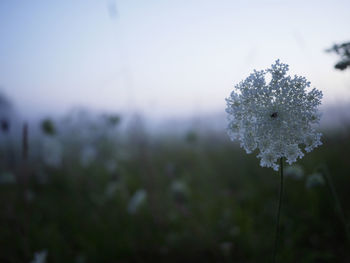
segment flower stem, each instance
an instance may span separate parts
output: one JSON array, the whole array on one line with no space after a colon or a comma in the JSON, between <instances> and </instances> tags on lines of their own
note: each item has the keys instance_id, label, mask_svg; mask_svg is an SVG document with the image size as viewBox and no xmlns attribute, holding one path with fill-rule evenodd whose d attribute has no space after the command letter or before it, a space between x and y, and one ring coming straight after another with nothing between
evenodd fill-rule
<instances>
[{"instance_id":1,"label":"flower stem","mask_svg":"<svg viewBox=\"0 0 350 263\"><path fill-rule=\"evenodd\" d=\"M280 160L280 180L279 197L276 223L276 225L275 240L273 254L273 258L272 262L275 263L276 261L276 256L278 244L279 234L280 230L279 228L280 214L282 202L283 190L283 157L281 157Z\"/></svg>"}]
</instances>

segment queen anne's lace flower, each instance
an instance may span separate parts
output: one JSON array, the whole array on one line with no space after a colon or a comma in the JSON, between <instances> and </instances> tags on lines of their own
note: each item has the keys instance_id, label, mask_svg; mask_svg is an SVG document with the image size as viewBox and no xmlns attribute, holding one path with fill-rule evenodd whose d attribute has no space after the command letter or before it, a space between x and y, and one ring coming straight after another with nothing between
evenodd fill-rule
<instances>
[{"instance_id":1,"label":"queen anne's lace flower","mask_svg":"<svg viewBox=\"0 0 350 263\"><path fill-rule=\"evenodd\" d=\"M255 71L246 79L235 86L236 91L232 92L229 98L226 99L229 124L227 130L231 140L238 140L247 153L251 153L257 149L260 151L257 157L261 158L260 164L264 167L272 167L275 171L280 167L277 163L279 158L285 157L289 164L295 163L297 159L304 156L301 147L307 152L311 151L316 147L322 144L320 140L321 134L315 131L312 124L319 124L320 116L317 107L321 104L322 92L314 88L309 91L305 90L310 86L310 82L304 77L297 76L291 77L286 75L288 69L288 65L281 63L278 59L269 70ZM267 83L265 78L267 74L271 74L271 80Z\"/></svg>"}]
</instances>

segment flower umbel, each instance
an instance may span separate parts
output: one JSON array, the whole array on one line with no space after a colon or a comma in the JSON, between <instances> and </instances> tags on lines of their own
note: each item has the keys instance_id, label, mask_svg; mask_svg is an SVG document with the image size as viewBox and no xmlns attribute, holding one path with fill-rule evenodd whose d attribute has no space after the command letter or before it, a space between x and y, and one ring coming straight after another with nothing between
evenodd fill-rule
<instances>
[{"instance_id":1,"label":"flower umbel","mask_svg":"<svg viewBox=\"0 0 350 263\"><path fill-rule=\"evenodd\" d=\"M316 131L313 126L319 123L320 115L317 108L321 104L322 92L314 88L308 91L307 90L310 86L310 82L304 77L296 76L292 77L287 75L288 65L282 63L278 60L268 69L260 71L255 71L247 78L236 85L229 98L226 99L227 105L226 111L228 114L228 134L232 140L238 140L247 153L251 153L257 149L260 151L257 157L261 158L260 166L267 167L271 167L277 171L279 167L278 162L278 158L285 157L289 164L295 163L298 158L302 158L304 155L302 148L308 153L318 146L322 144L320 140L321 134ZM271 75L271 79L267 84L266 77L267 73Z\"/></svg>"}]
</instances>

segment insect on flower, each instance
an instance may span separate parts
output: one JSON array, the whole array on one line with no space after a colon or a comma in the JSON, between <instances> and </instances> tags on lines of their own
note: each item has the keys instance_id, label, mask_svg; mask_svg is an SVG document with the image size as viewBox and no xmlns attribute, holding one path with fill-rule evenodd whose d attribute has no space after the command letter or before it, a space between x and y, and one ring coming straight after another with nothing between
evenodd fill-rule
<instances>
[{"instance_id":1,"label":"insect on flower","mask_svg":"<svg viewBox=\"0 0 350 263\"><path fill-rule=\"evenodd\" d=\"M302 148L307 152L311 151L315 148L322 144L320 140L321 134L315 130L314 125L318 124L321 116L317 108L321 104L322 92L314 88L308 91L307 90L310 86L310 82L304 77L296 76L292 77L287 75L288 69L288 65L282 63L278 60L268 69L260 71L255 71L237 85L234 90L226 100L227 106L226 111L228 114L228 126L227 131L230 139L239 141L241 146L247 153L251 153L257 149L259 152L257 156L260 160L261 167L270 167L277 171L279 167L277 160L284 156L289 164L295 163L298 158L302 158L304 155ZM265 78L267 74L271 75L271 80L267 82Z\"/></svg>"},{"instance_id":2,"label":"insect on flower","mask_svg":"<svg viewBox=\"0 0 350 263\"><path fill-rule=\"evenodd\" d=\"M271 118L276 118L278 116L277 112L275 112L271 114Z\"/></svg>"}]
</instances>

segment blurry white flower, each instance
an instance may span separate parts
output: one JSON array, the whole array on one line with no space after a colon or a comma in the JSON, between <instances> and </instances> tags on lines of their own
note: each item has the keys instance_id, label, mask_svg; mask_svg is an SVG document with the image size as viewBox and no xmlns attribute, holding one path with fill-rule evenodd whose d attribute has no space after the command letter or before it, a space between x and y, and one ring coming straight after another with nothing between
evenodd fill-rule
<instances>
[{"instance_id":1,"label":"blurry white flower","mask_svg":"<svg viewBox=\"0 0 350 263\"><path fill-rule=\"evenodd\" d=\"M33 263L44 263L46 262L47 252L46 250L41 250L43 251L35 252L34 257L34 259L30 262Z\"/></svg>"},{"instance_id":2,"label":"blurry white flower","mask_svg":"<svg viewBox=\"0 0 350 263\"><path fill-rule=\"evenodd\" d=\"M96 159L97 155L96 149L92 146L86 146L81 150L80 157L80 164L84 167L86 167L92 163Z\"/></svg>"},{"instance_id":3,"label":"blurry white flower","mask_svg":"<svg viewBox=\"0 0 350 263\"><path fill-rule=\"evenodd\" d=\"M304 173L303 168L299 165L294 165L287 167L285 170L285 175L291 177L295 179L299 179L303 177Z\"/></svg>"},{"instance_id":4,"label":"blurry white flower","mask_svg":"<svg viewBox=\"0 0 350 263\"><path fill-rule=\"evenodd\" d=\"M314 173L314 174L309 175L306 182L306 187L309 188L313 188L324 184L325 183L322 174L318 173Z\"/></svg>"},{"instance_id":5,"label":"blurry white flower","mask_svg":"<svg viewBox=\"0 0 350 263\"><path fill-rule=\"evenodd\" d=\"M188 192L188 188L187 186L184 182L178 180L174 181L171 185L171 188L172 192L177 193L187 194Z\"/></svg>"},{"instance_id":6,"label":"blurry white flower","mask_svg":"<svg viewBox=\"0 0 350 263\"><path fill-rule=\"evenodd\" d=\"M117 162L114 160L112 159L105 162L105 167L108 172L111 173L115 172L117 168Z\"/></svg>"},{"instance_id":7,"label":"blurry white flower","mask_svg":"<svg viewBox=\"0 0 350 263\"><path fill-rule=\"evenodd\" d=\"M52 137L45 137L43 140L43 158L45 163L50 166L57 167L61 165L63 152L63 145L56 138Z\"/></svg>"},{"instance_id":8,"label":"blurry white flower","mask_svg":"<svg viewBox=\"0 0 350 263\"><path fill-rule=\"evenodd\" d=\"M184 182L177 180L176 180L172 182L171 186L171 190L176 200L177 201L182 203L183 202L186 200L189 194L189 190L187 184Z\"/></svg>"},{"instance_id":9,"label":"blurry white flower","mask_svg":"<svg viewBox=\"0 0 350 263\"><path fill-rule=\"evenodd\" d=\"M131 214L135 214L141 205L144 204L147 198L147 194L145 190L141 189L137 191L136 191L134 195L132 197L128 204L128 208L127 208L129 213Z\"/></svg>"},{"instance_id":10,"label":"blurry white flower","mask_svg":"<svg viewBox=\"0 0 350 263\"><path fill-rule=\"evenodd\" d=\"M0 184L12 184L16 183L16 179L14 175L12 173L8 172L4 172L0 174Z\"/></svg>"},{"instance_id":11,"label":"blurry white flower","mask_svg":"<svg viewBox=\"0 0 350 263\"><path fill-rule=\"evenodd\" d=\"M114 181L113 181L109 183L108 183L105 190L105 195L108 199L109 198L113 197L116 192L117 192L118 188L120 188L120 184L118 182Z\"/></svg>"},{"instance_id":12,"label":"blurry white flower","mask_svg":"<svg viewBox=\"0 0 350 263\"><path fill-rule=\"evenodd\" d=\"M25 199L29 202L33 201L35 197L35 193L33 191L29 190L28 189L25 193Z\"/></svg>"},{"instance_id":13,"label":"blurry white flower","mask_svg":"<svg viewBox=\"0 0 350 263\"><path fill-rule=\"evenodd\" d=\"M238 140L247 153L251 153L258 148L259 152L257 157L261 158L260 166L267 167L271 167L277 171L279 167L277 160L284 156L289 164L295 163L297 159L303 157L302 146L308 153L316 147L322 144L320 140L321 134L316 132L312 124L319 124L320 116L317 107L321 104L322 92L314 88L310 91L305 90L311 85L305 78L298 76L291 77L286 75L288 69L288 65L280 63L278 59L269 70L255 71L247 78L234 87L237 90L232 92L229 98L226 99L229 124L227 130L231 140ZM271 74L271 80L267 83L265 78L267 74Z\"/></svg>"}]
</instances>

